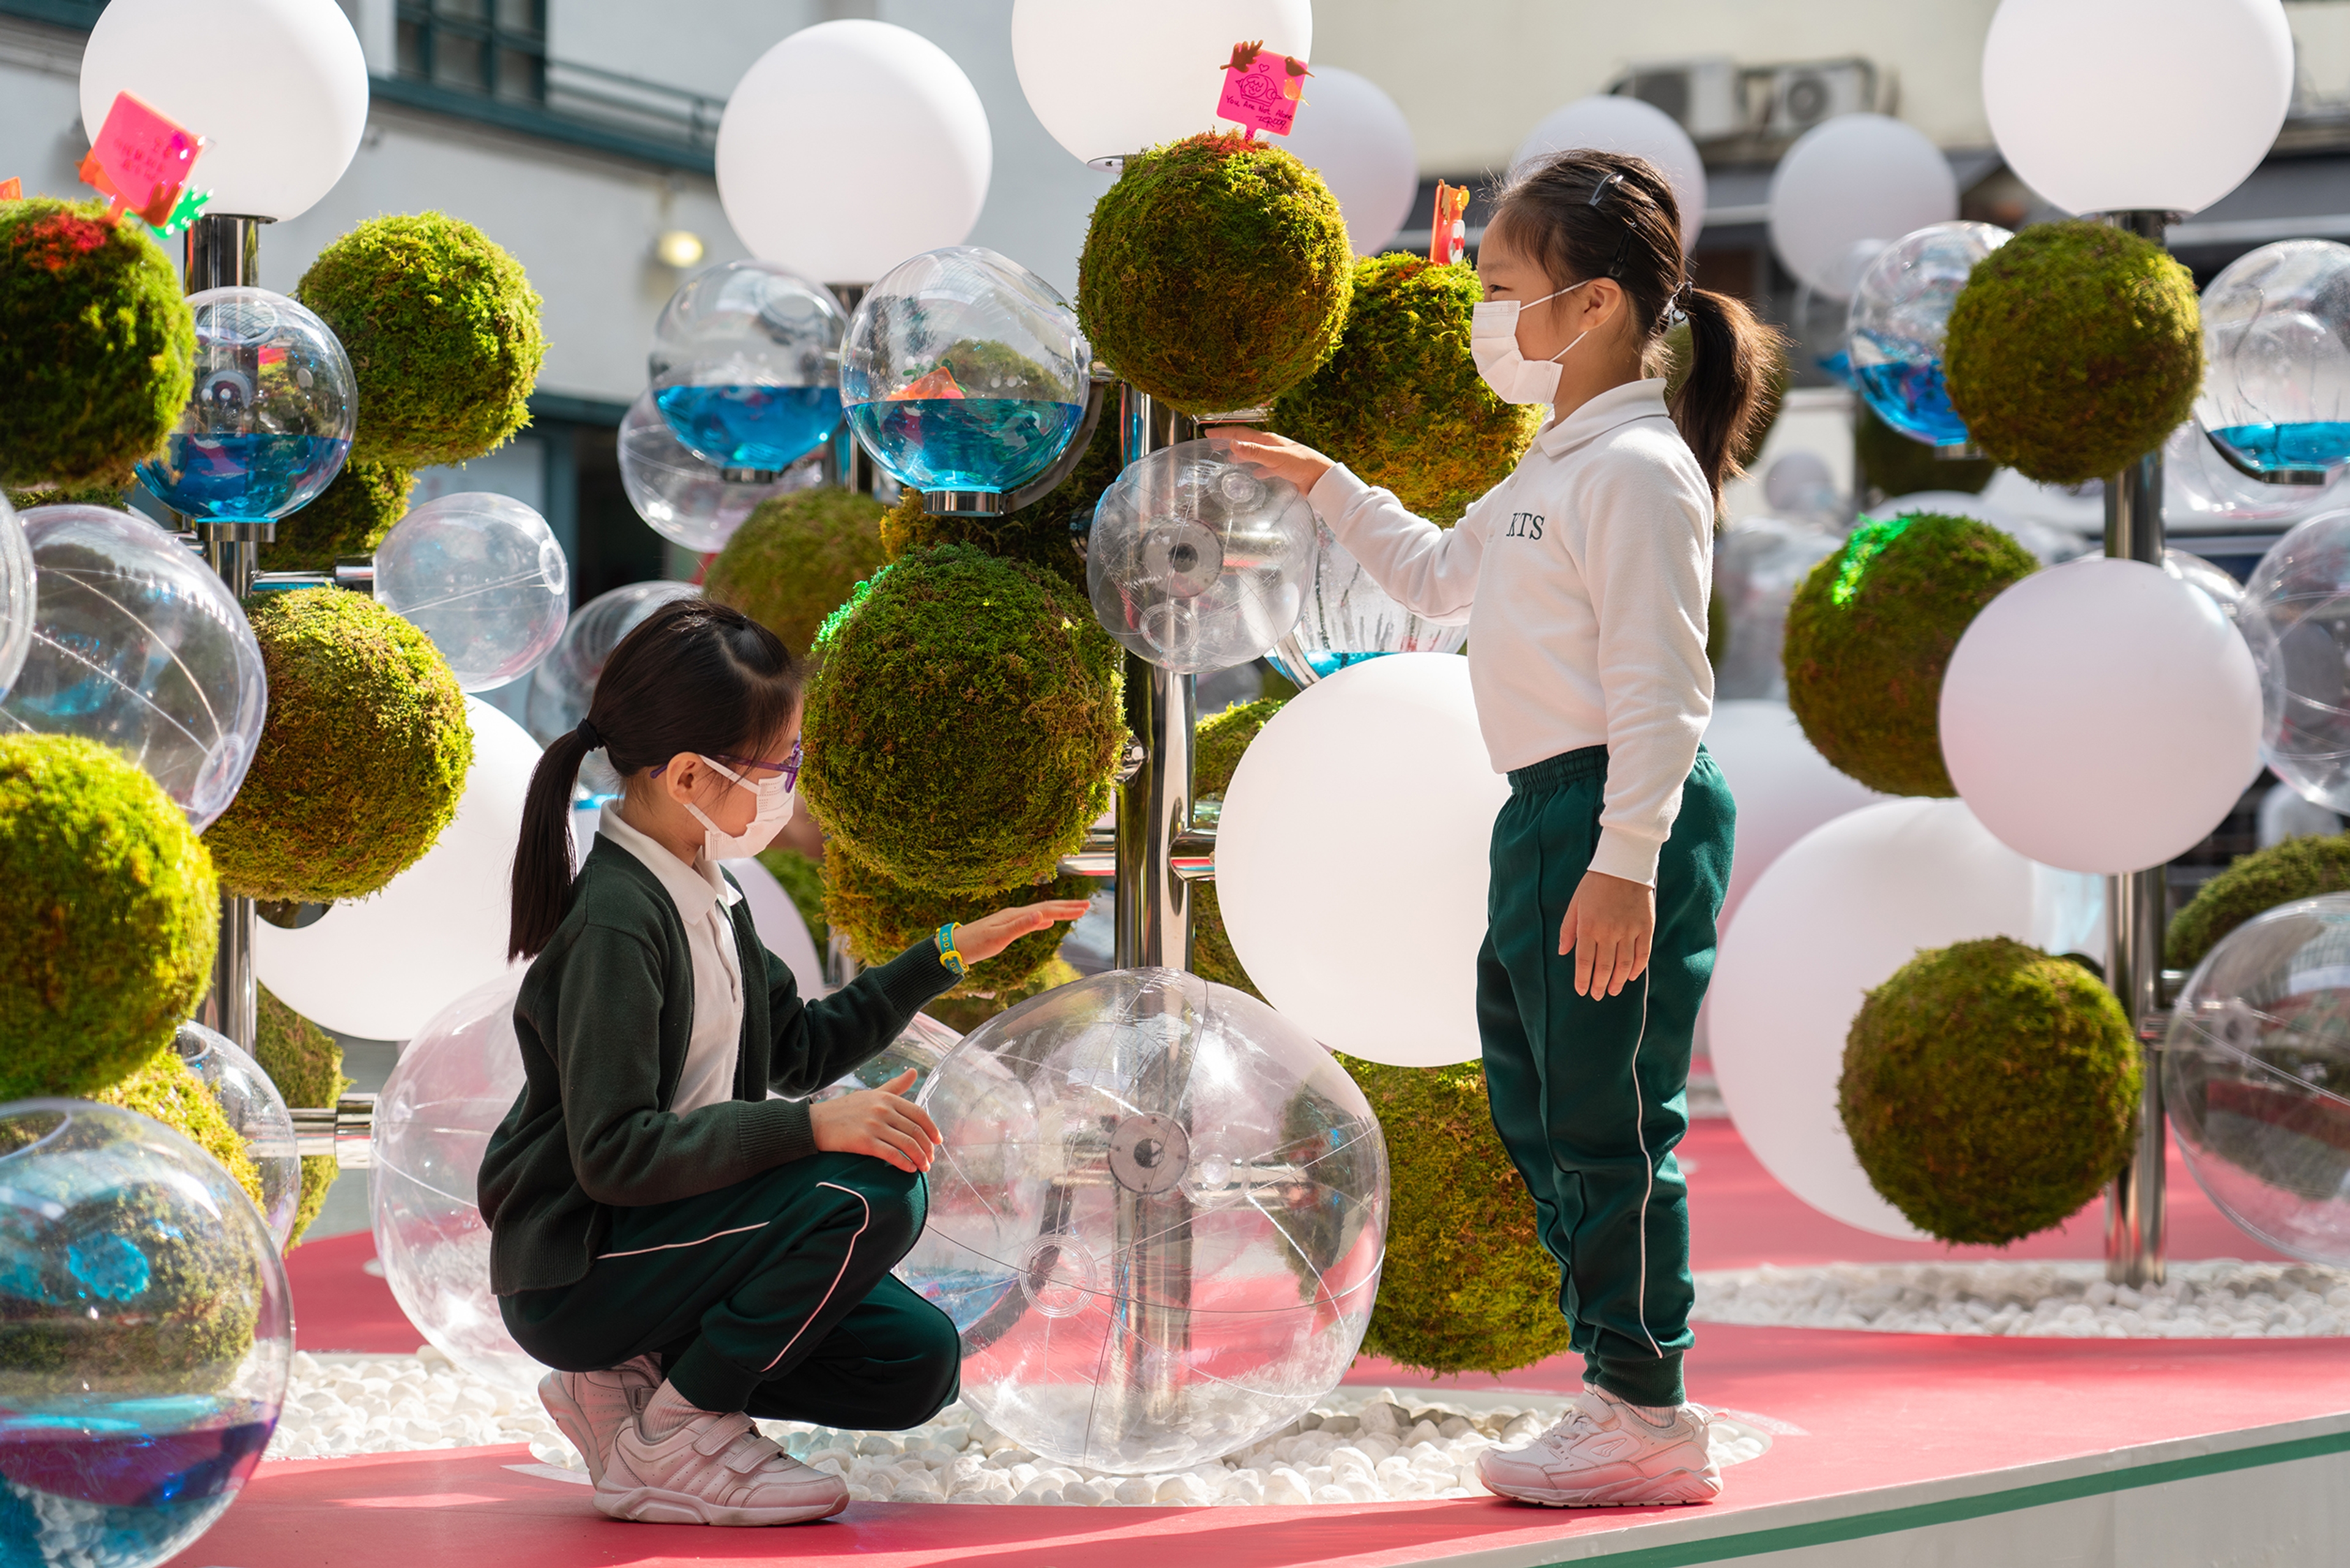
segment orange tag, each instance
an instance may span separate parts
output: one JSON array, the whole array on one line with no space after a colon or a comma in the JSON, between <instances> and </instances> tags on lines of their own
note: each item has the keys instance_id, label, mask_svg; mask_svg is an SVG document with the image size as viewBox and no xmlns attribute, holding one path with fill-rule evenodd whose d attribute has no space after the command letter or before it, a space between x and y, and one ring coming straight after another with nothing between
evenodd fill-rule
<instances>
[{"instance_id":1,"label":"orange tag","mask_svg":"<svg viewBox=\"0 0 2350 1568\"><path fill-rule=\"evenodd\" d=\"M883 400L961 400L967 398L949 366L942 366L887 395Z\"/></svg>"},{"instance_id":2,"label":"orange tag","mask_svg":"<svg viewBox=\"0 0 2350 1568\"><path fill-rule=\"evenodd\" d=\"M1237 43L1224 68L1224 83L1216 111L1222 118L1243 125L1252 139L1260 130L1285 137L1293 130L1296 110L1302 104L1302 78L1311 74L1305 61L1263 52L1261 41Z\"/></svg>"},{"instance_id":3,"label":"orange tag","mask_svg":"<svg viewBox=\"0 0 2350 1568\"><path fill-rule=\"evenodd\" d=\"M1466 253L1464 213L1471 196L1467 187L1451 187L1440 179L1435 194L1429 259L1440 265L1449 265L1461 260Z\"/></svg>"},{"instance_id":4,"label":"orange tag","mask_svg":"<svg viewBox=\"0 0 2350 1568\"><path fill-rule=\"evenodd\" d=\"M172 222L192 168L204 145L203 140L164 116L130 92L119 92L99 134L78 171L81 179L111 199L110 217L118 221L125 210L137 211L150 224L161 227Z\"/></svg>"},{"instance_id":5,"label":"orange tag","mask_svg":"<svg viewBox=\"0 0 2350 1568\"><path fill-rule=\"evenodd\" d=\"M0 202L8 202L23 200L22 182L20 177L11 177L5 181L0 181Z\"/></svg>"}]
</instances>

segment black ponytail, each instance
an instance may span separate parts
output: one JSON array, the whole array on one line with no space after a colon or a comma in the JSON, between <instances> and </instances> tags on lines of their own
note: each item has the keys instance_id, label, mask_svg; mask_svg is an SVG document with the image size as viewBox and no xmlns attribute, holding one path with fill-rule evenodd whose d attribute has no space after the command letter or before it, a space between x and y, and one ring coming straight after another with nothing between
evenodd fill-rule
<instances>
[{"instance_id":1,"label":"black ponytail","mask_svg":"<svg viewBox=\"0 0 2350 1568\"><path fill-rule=\"evenodd\" d=\"M783 734L800 703L802 673L780 639L740 611L701 597L683 597L661 605L616 646L598 678L586 719L546 748L532 774L513 872L509 957L533 958L551 941L568 908L573 880L571 793L588 752L604 749L614 771L627 780L682 753L749 754Z\"/></svg>"}]
</instances>

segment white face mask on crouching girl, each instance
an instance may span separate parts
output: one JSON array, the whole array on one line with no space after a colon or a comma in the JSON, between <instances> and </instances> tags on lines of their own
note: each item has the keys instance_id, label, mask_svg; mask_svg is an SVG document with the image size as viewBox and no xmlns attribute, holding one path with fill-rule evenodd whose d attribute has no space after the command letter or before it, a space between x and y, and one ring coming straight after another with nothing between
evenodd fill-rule
<instances>
[{"instance_id":1,"label":"white face mask on crouching girl","mask_svg":"<svg viewBox=\"0 0 2350 1568\"><path fill-rule=\"evenodd\" d=\"M741 834L727 834L711 817L692 802L684 802L687 811L705 827L705 853L711 861L754 857L766 848L793 817L795 803L795 765L772 778L755 782L704 754L700 760L737 785L752 790L757 801L754 818Z\"/></svg>"},{"instance_id":2,"label":"white face mask on crouching girl","mask_svg":"<svg viewBox=\"0 0 2350 1568\"><path fill-rule=\"evenodd\" d=\"M1586 279L1530 302L1505 299L1482 301L1472 306L1471 342L1472 358L1482 379L1500 400L1513 404L1554 403L1564 357L1589 333L1587 328L1557 354L1545 360L1528 361L1521 355L1516 336L1520 310L1580 289L1592 280Z\"/></svg>"}]
</instances>

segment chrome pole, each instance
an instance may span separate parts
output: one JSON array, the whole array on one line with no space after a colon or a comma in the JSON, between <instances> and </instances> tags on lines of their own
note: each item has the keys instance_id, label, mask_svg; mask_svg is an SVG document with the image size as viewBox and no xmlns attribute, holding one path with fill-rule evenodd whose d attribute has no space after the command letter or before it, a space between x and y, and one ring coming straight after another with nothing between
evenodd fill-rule
<instances>
[{"instance_id":1,"label":"chrome pole","mask_svg":"<svg viewBox=\"0 0 2350 1568\"><path fill-rule=\"evenodd\" d=\"M1129 732L1144 748L1140 765L1118 788L1114 963L1119 968L1153 967L1187 968L1190 961L1190 915L1187 888L1171 866L1172 842L1190 828L1196 681L1129 654L1125 660L1126 715ZM1192 438L1191 421L1130 386L1120 388L1121 457L1128 466L1152 452Z\"/></svg>"}]
</instances>

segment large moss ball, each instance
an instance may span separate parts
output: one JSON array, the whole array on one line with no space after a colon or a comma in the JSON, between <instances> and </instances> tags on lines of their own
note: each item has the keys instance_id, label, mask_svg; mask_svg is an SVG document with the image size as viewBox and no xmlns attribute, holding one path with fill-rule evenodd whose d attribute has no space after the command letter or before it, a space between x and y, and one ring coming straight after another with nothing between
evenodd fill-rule
<instances>
[{"instance_id":1,"label":"large moss ball","mask_svg":"<svg viewBox=\"0 0 2350 1568\"><path fill-rule=\"evenodd\" d=\"M886 561L879 528L883 507L870 497L831 487L793 493L761 503L720 551L704 576L705 595L748 614L780 638L796 657L808 654L821 622L848 597L856 584L875 573Z\"/></svg>"},{"instance_id":2,"label":"large moss ball","mask_svg":"<svg viewBox=\"0 0 2350 1568\"><path fill-rule=\"evenodd\" d=\"M822 866L825 917L830 928L842 932L851 955L865 965L880 965L918 942L931 939L943 924L972 922L999 909L1052 899L1089 898L1096 887L1089 877L1069 877L975 893L942 893L902 884L864 864L854 854L836 846L826 856ZM972 963L953 994L993 994L1023 986L1055 957L1068 925L1062 923L1020 937L994 958Z\"/></svg>"},{"instance_id":3,"label":"large moss ball","mask_svg":"<svg viewBox=\"0 0 2350 1568\"><path fill-rule=\"evenodd\" d=\"M1234 705L1199 722L1194 733L1193 796L1197 803L1220 806L1245 748L1284 704L1281 699L1262 699ZM1223 922L1213 879L1192 883L1192 945L1191 968L1202 978L1239 989L1263 1001L1234 951Z\"/></svg>"},{"instance_id":4,"label":"large moss ball","mask_svg":"<svg viewBox=\"0 0 2350 1568\"><path fill-rule=\"evenodd\" d=\"M296 297L323 318L342 342L357 377L359 417L351 455L409 468L463 462L495 449L529 421L527 404L546 351L538 296L517 259L473 225L436 212L370 218L322 251L296 286Z\"/></svg>"},{"instance_id":5,"label":"large moss ball","mask_svg":"<svg viewBox=\"0 0 2350 1568\"><path fill-rule=\"evenodd\" d=\"M1864 522L1839 551L1818 563L1797 587L1789 607L1783 653L1790 704L1809 741L1830 763L1867 786L1892 794L1950 797L1958 794L1943 762L1939 739L1939 703L1943 677L1959 638L1981 609L2003 589L2037 568L2037 559L2007 534L1973 519L1923 514Z\"/></svg>"},{"instance_id":6,"label":"large moss ball","mask_svg":"<svg viewBox=\"0 0 2350 1568\"><path fill-rule=\"evenodd\" d=\"M2114 473L2156 448L2189 416L2203 381L2204 361L2197 291L2189 271L2160 246L2112 226L2075 221L2030 226L1975 265L1947 323L1944 367L1949 396L1973 442L1991 457L2043 483L2074 484Z\"/></svg>"},{"instance_id":7,"label":"large moss ball","mask_svg":"<svg viewBox=\"0 0 2350 1568\"><path fill-rule=\"evenodd\" d=\"M1508 1371L1566 1351L1569 1330L1557 1306L1560 1269L1537 1238L1534 1203L1493 1128L1483 1071L1475 1062L1435 1068L1388 1066L1340 1056L1381 1121L1390 1168L1388 1248L1377 1302L1362 1351L1438 1374Z\"/></svg>"},{"instance_id":8,"label":"large moss ball","mask_svg":"<svg viewBox=\"0 0 2350 1568\"><path fill-rule=\"evenodd\" d=\"M1353 273L1351 251L1337 202L1319 176L1284 150L1232 135L1203 134L1150 150L1128 160L1120 179L1096 204L1080 257L1077 309L1096 352L1128 382L1183 412L1196 414L1262 406L1305 379L1336 348L1346 320Z\"/></svg>"},{"instance_id":9,"label":"large moss ball","mask_svg":"<svg viewBox=\"0 0 2350 1568\"><path fill-rule=\"evenodd\" d=\"M1918 1227L1948 1242L2002 1245L2057 1224L2082 1209L2124 1165L2135 1135L2141 1075L2140 1050L2120 1003L2087 968L2007 939L1991 938L1920 953L1867 996L1848 1031L1838 1105L1856 1155L1875 1189Z\"/></svg>"},{"instance_id":10,"label":"large moss ball","mask_svg":"<svg viewBox=\"0 0 2350 1568\"><path fill-rule=\"evenodd\" d=\"M2190 970L2233 929L2268 910L2291 901L2350 891L2350 834L2324 836L2295 837L2234 859L2228 868L2204 883L2192 899L2172 917L2167 930L2165 958L2170 967Z\"/></svg>"},{"instance_id":11,"label":"large moss ball","mask_svg":"<svg viewBox=\"0 0 2350 1568\"><path fill-rule=\"evenodd\" d=\"M23 734L0 737L0 888L6 889L7 914L0 921L0 1102L36 1096L82 1096L117 1081L167 1047L179 1025L208 987L217 940L219 904L211 858L182 812L150 775L109 748L77 738Z\"/></svg>"},{"instance_id":12,"label":"large moss ball","mask_svg":"<svg viewBox=\"0 0 2350 1568\"><path fill-rule=\"evenodd\" d=\"M1482 293L1473 270L1463 265L1440 265L1420 256L1391 253L1356 261L1351 302L1337 348L1306 380L1282 395L1273 407L1270 427L1344 463L1365 482L1389 489L1414 514L1448 525L1510 472L1541 426L1541 408L1503 402L1482 380L1469 349L1471 313Z\"/></svg>"},{"instance_id":13,"label":"large moss ball","mask_svg":"<svg viewBox=\"0 0 2350 1568\"><path fill-rule=\"evenodd\" d=\"M104 205L38 197L0 203L0 486L128 485L135 464L159 452L192 394L194 323L171 262L139 221L106 222Z\"/></svg>"},{"instance_id":14,"label":"large moss ball","mask_svg":"<svg viewBox=\"0 0 2350 1568\"><path fill-rule=\"evenodd\" d=\"M329 571L338 557L371 555L390 529L404 516L416 478L411 471L390 463L355 459L348 461L333 481L311 503L276 521L274 541L260 545L261 569L272 571Z\"/></svg>"},{"instance_id":15,"label":"large moss ball","mask_svg":"<svg viewBox=\"0 0 2350 1568\"><path fill-rule=\"evenodd\" d=\"M1893 429L1863 400L1856 399L1853 424L1856 489L1865 507L1877 497L1895 498L1933 490L1981 493L1996 472L1999 465L1988 459L1938 457L1936 450Z\"/></svg>"},{"instance_id":16,"label":"large moss ball","mask_svg":"<svg viewBox=\"0 0 2350 1568\"><path fill-rule=\"evenodd\" d=\"M1070 474L1043 497L1014 512L995 516L973 514L933 515L925 512L922 493L909 488L883 517L880 526L884 550L892 560L910 550L958 542L1053 573L1084 590L1087 581L1085 561L1075 547L1079 518L1088 525L1102 494L1123 472L1119 438L1111 418L1103 419Z\"/></svg>"},{"instance_id":17,"label":"large moss ball","mask_svg":"<svg viewBox=\"0 0 2350 1568\"><path fill-rule=\"evenodd\" d=\"M445 661L421 630L367 597L333 587L255 596L245 607L262 652L270 701L256 754L233 804L205 834L224 888L253 898L327 901L373 893L422 856L453 816L473 757L473 736L462 691Z\"/></svg>"},{"instance_id":18,"label":"large moss ball","mask_svg":"<svg viewBox=\"0 0 2350 1568\"><path fill-rule=\"evenodd\" d=\"M119 1081L88 1097L142 1115L181 1133L223 1166L260 1208L265 1206L260 1176L242 1136L230 1125L216 1098L174 1049L162 1050Z\"/></svg>"},{"instance_id":19,"label":"large moss ball","mask_svg":"<svg viewBox=\"0 0 2350 1568\"><path fill-rule=\"evenodd\" d=\"M834 631L806 697L804 795L827 829L868 865L903 883L946 892L980 892L1050 878L1109 804L1115 768L1125 739L1119 650L1097 624L1086 596L1058 577L964 545L910 552L890 566Z\"/></svg>"},{"instance_id":20,"label":"large moss ball","mask_svg":"<svg viewBox=\"0 0 2350 1568\"><path fill-rule=\"evenodd\" d=\"M351 1083L343 1074L341 1047L323 1028L295 1012L263 987L258 991L257 1028L254 1054L289 1106L332 1107ZM301 1159L301 1185L295 1219L286 1243L289 1249L299 1241L318 1211L339 1172L339 1159L332 1154L306 1156Z\"/></svg>"}]
</instances>

